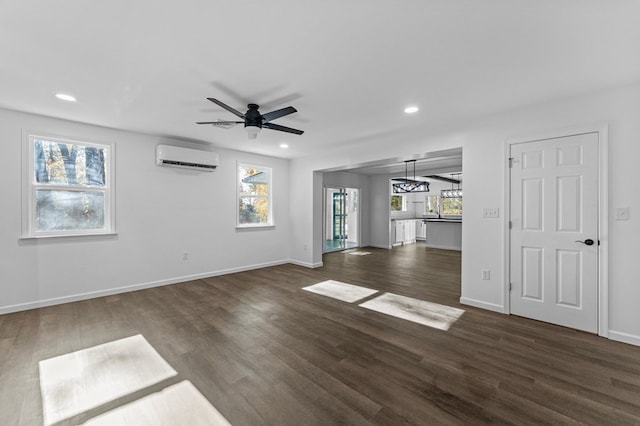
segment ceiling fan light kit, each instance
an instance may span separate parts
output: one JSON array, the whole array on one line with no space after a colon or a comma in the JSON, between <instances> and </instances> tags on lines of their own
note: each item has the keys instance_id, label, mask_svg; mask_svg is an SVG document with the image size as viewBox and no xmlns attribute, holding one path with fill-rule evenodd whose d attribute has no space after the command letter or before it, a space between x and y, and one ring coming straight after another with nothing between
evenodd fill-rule
<instances>
[{"instance_id":1,"label":"ceiling fan light kit","mask_svg":"<svg viewBox=\"0 0 640 426\"><path fill-rule=\"evenodd\" d=\"M272 120L297 112L295 108L290 106L263 114L259 113L259 105L252 103L247 105L247 110L244 114L222 102L214 98L206 98L210 101L225 109L243 120L244 121L222 121L220 120L212 122L196 122L196 124L207 124L216 127L229 128L239 124L244 124L249 139L256 139L259 132L264 128L300 135L304 133L302 130L295 129L277 124L271 123Z\"/></svg>"}]
</instances>

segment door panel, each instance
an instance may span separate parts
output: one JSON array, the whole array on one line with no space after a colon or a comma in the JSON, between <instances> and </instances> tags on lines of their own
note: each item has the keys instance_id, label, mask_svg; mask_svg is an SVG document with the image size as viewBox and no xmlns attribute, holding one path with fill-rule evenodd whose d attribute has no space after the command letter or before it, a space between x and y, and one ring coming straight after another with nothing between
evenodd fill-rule
<instances>
[{"instance_id":1,"label":"door panel","mask_svg":"<svg viewBox=\"0 0 640 426\"><path fill-rule=\"evenodd\" d=\"M522 247L522 266L523 270L522 279L522 297L525 298L541 301L543 300L543 271L542 267L543 263L543 249L539 247Z\"/></svg>"},{"instance_id":2,"label":"door panel","mask_svg":"<svg viewBox=\"0 0 640 426\"><path fill-rule=\"evenodd\" d=\"M333 194L333 240L342 240L347 238L346 231L346 214L345 210L346 198L346 192L342 191Z\"/></svg>"},{"instance_id":3,"label":"door panel","mask_svg":"<svg viewBox=\"0 0 640 426\"><path fill-rule=\"evenodd\" d=\"M582 282L581 278L582 264L582 252L575 250L558 250L556 263L558 268L557 281L558 291L557 304L579 308L581 307L581 292Z\"/></svg>"},{"instance_id":4,"label":"door panel","mask_svg":"<svg viewBox=\"0 0 640 426\"><path fill-rule=\"evenodd\" d=\"M359 200L359 190L356 188L324 187L323 215L323 225L324 243L323 252L336 251L359 246L359 210L358 206Z\"/></svg>"},{"instance_id":5,"label":"door panel","mask_svg":"<svg viewBox=\"0 0 640 426\"><path fill-rule=\"evenodd\" d=\"M582 243L587 239L598 241L598 133L592 133L511 145L510 155L512 162L510 173L511 184L510 281L512 288L510 295L511 313L531 318L597 333L598 303L598 244L588 245Z\"/></svg>"}]
</instances>

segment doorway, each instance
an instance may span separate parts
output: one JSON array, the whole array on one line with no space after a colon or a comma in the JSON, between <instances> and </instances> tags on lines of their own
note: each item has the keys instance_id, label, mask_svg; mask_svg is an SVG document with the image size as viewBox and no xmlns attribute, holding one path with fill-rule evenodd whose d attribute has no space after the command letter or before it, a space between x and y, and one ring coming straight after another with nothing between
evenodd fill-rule
<instances>
[{"instance_id":1,"label":"doorway","mask_svg":"<svg viewBox=\"0 0 640 426\"><path fill-rule=\"evenodd\" d=\"M601 266L601 179L600 162L601 142L598 132L587 132L514 143L509 146L509 200L510 205L509 236L509 301L512 314L565 326L593 333L599 332L599 312L603 304L599 270Z\"/></svg>"},{"instance_id":2,"label":"doorway","mask_svg":"<svg viewBox=\"0 0 640 426\"><path fill-rule=\"evenodd\" d=\"M354 248L359 246L359 236L360 232L359 225L359 190L356 188L332 187L324 187L323 225L323 231L324 239L323 252L328 252Z\"/></svg>"}]
</instances>

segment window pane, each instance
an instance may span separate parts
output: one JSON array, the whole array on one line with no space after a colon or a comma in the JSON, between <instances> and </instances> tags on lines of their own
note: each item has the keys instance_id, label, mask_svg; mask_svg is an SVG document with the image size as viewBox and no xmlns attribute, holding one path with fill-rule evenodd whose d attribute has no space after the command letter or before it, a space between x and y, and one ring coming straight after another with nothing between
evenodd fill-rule
<instances>
[{"instance_id":1,"label":"window pane","mask_svg":"<svg viewBox=\"0 0 640 426\"><path fill-rule=\"evenodd\" d=\"M256 166L244 164L238 164L238 200L239 204L238 217L238 225L262 225L271 226L273 220L271 210L271 189L272 169L267 167Z\"/></svg>"},{"instance_id":2,"label":"window pane","mask_svg":"<svg viewBox=\"0 0 640 426\"><path fill-rule=\"evenodd\" d=\"M403 201L404 197L401 195L392 195L391 198L391 211L403 211Z\"/></svg>"},{"instance_id":3,"label":"window pane","mask_svg":"<svg viewBox=\"0 0 640 426\"><path fill-rule=\"evenodd\" d=\"M269 195L269 184L270 178L268 170L262 170L256 167L244 166L239 166L240 190L240 194L245 195Z\"/></svg>"},{"instance_id":4,"label":"window pane","mask_svg":"<svg viewBox=\"0 0 640 426\"><path fill-rule=\"evenodd\" d=\"M34 139L34 160L35 182L43 184L49 183L61 185L96 186L104 187L106 180L105 164L106 148L100 148L71 143Z\"/></svg>"},{"instance_id":5,"label":"window pane","mask_svg":"<svg viewBox=\"0 0 640 426\"><path fill-rule=\"evenodd\" d=\"M435 196L428 196L426 199L426 209L425 213L429 215L438 215L439 213L439 198L441 197Z\"/></svg>"},{"instance_id":6,"label":"window pane","mask_svg":"<svg viewBox=\"0 0 640 426\"><path fill-rule=\"evenodd\" d=\"M239 210L239 220L240 224L268 224L269 215L268 212L268 199L264 197L240 197Z\"/></svg>"},{"instance_id":7,"label":"window pane","mask_svg":"<svg viewBox=\"0 0 640 426\"><path fill-rule=\"evenodd\" d=\"M36 190L36 232L42 232L64 230L82 230L105 229L105 204L104 193L100 192L60 191L52 190Z\"/></svg>"},{"instance_id":8,"label":"window pane","mask_svg":"<svg viewBox=\"0 0 640 426\"><path fill-rule=\"evenodd\" d=\"M462 215L462 197L457 197L453 198L441 198L442 210L442 215Z\"/></svg>"}]
</instances>

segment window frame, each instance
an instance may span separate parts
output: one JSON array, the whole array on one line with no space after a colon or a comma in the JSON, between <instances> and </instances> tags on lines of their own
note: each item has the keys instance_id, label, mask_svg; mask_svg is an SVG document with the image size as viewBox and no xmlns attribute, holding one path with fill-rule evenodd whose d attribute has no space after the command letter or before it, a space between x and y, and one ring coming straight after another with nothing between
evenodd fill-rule
<instances>
[{"instance_id":1,"label":"window frame","mask_svg":"<svg viewBox=\"0 0 640 426\"><path fill-rule=\"evenodd\" d=\"M462 214L447 214L443 213L443 197L440 195L427 195L425 199L425 207L424 216L432 218L462 219ZM430 202L429 198L436 198L436 204L437 208L435 213L429 213L428 210ZM463 197L454 197L462 200ZM462 205L462 213L464 210Z\"/></svg>"},{"instance_id":2,"label":"window frame","mask_svg":"<svg viewBox=\"0 0 640 426\"><path fill-rule=\"evenodd\" d=\"M273 183L273 169L274 168L253 163L243 162L238 161L236 165L236 179L235 183L236 187L236 229L267 228L275 227L273 201L274 194ZM253 168L263 172L268 172L268 180L267 184L268 190L268 195L244 195L241 191L241 168ZM267 223L240 223L240 202L245 198L266 198L268 207L267 218Z\"/></svg>"},{"instance_id":3,"label":"window frame","mask_svg":"<svg viewBox=\"0 0 640 426\"><path fill-rule=\"evenodd\" d=\"M441 214L440 216L445 218L454 219L460 219L462 218L462 214L464 210L463 205L463 197L448 197L448 199L460 199L460 204L461 204L460 208L461 212L460 214L446 214L442 212L444 207L443 202L444 197L440 197L439 203L439 207Z\"/></svg>"},{"instance_id":4,"label":"window frame","mask_svg":"<svg viewBox=\"0 0 640 426\"><path fill-rule=\"evenodd\" d=\"M22 141L22 184L22 216L21 239L55 238L112 235L116 234L115 221L115 169L114 165L115 151L115 142L96 141L86 138L55 135L48 132L39 132L23 130ZM47 184L36 182L34 158L35 152L35 140L39 140L106 149L105 168L105 181L103 187L95 187L79 185ZM102 193L104 197L104 226L100 229L83 229L44 231L38 231L36 224L36 195L38 190L66 191Z\"/></svg>"},{"instance_id":5,"label":"window frame","mask_svg":"<svg viewBox=\"0 0 640 426\"><path fill-rule=\"evenodd\" d=\"M431 218L436 218L440 216L440 199L441 199L440 195L428 195L425 197L424 212L424 216ZM429 212L430 202L430 198L435 198L435 212Z\"/></svg>"},{"instance_id":6,"label":"window frame","mask_svg":"<svg viewBox=\"0 0 640 426\"><path fill-rule=\"evenodd\" d=\"M408 210L408 205L407 198L405 194L396 194L392 193L389 200L390 210L392 212L407 212ZM393 207L393 198L396 197L401 197L401 209L399 210L394 210Z\"/></svg>"}]
</instances>

